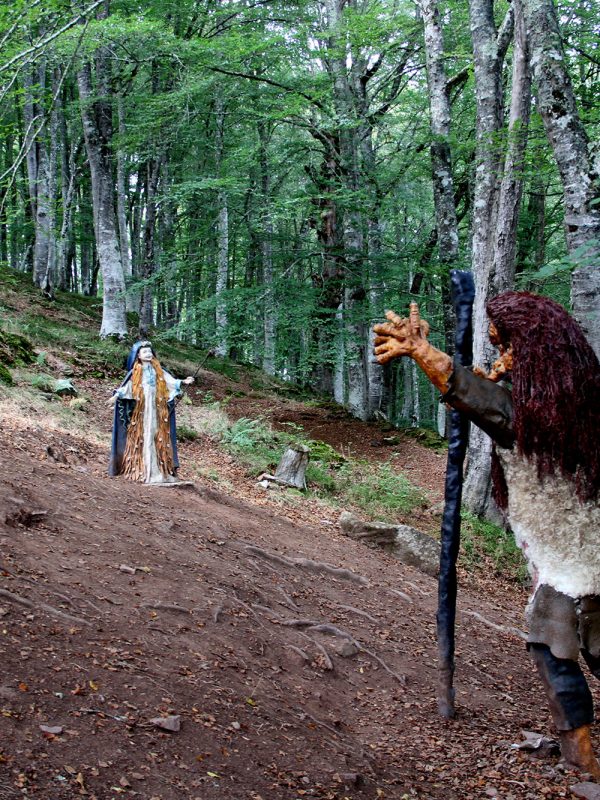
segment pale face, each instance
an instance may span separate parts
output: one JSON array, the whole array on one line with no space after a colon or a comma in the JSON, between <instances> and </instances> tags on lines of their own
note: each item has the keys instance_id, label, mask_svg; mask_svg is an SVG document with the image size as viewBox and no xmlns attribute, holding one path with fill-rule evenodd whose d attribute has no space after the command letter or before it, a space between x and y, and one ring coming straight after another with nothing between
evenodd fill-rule
<instances>
[{"instance_id":1,"label":"pale face","mask_svg":"<svg viewBox=\"0 0 600 800\"><path fill-rule=\"evenodd\" d=\"M147 346L144 346L139 349L138 354L138 359L142 362L150 362L153 357L153 352L151 347Z\"/></svg>"}]
</instances>

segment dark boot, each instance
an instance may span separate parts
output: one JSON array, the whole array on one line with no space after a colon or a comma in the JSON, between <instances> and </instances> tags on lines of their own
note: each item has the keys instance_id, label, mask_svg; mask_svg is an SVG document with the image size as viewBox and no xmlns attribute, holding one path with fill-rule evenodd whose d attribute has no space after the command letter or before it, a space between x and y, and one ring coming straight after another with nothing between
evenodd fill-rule
<instances>
[{"instance_id":1,"label":"dark boot","mask_svg":"<svg viewBox=\"0 0 600 800\"><path fill-rule=\"evenodd\" d=\"M561 753L567 765L591 774L596 779L600 779L600 765L593 752L590 734L590 725L585 725L578 728L566 731L560 731L560 735Z\"/></svg>"}]
</instances>

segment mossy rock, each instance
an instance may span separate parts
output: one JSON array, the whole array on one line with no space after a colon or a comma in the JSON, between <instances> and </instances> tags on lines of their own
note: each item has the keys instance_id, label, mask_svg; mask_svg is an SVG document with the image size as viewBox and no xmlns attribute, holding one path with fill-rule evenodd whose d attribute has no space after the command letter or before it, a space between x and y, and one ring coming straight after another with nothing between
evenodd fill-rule
<instances>
[{"instance_id":1,"label":"mossy rock","mask_svg":"<svg viewBox=\"0 0 600 800\"><path fill-rule=\"evenodd\" d=\"M415 428L414 427L401 429L404 435L414 439L423 445L437 452L441 452L447 450L448 444L447 440L436 432L427 428Z\"/></svg>"},{"instance_id":2,"label":"mossy rock","mask_svg":"<svg viewBox=\"0 0 600 800\"><path fill-rule=\"evenodd\" d=\"M10 386L12 386L14 382L11 374L7 367L0 362L0 383Z\"/></svg>"},{"instance_id":3,"label":"mossy rock","mask_svg":"<svg viewBox=\"0 0 600 800\"><path fill-rule=\"evenodd\" d=\"M8 332L0 330L0 363L6 366L23 365L35 363L36 357L31 341L22 335Z\"/></svg>"}]
</instances>

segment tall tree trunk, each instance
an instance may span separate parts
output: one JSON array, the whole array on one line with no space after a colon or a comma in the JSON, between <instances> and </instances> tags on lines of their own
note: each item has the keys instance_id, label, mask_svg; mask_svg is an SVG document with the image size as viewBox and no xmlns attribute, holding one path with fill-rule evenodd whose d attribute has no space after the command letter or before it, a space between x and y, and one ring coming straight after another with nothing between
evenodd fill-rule
<instances>
[{"instance_id":1,"label":"tall tree trunk","mask_svg":"<svg viewBox=\"0 0 600 800\"><path fill-rule=\"evenodd\" d=\"M35 136L35 128L37 117L37 105L35 97L37 90L37 76L34 80L34 66L28 66L24 69L23 78L24 97L23 108L24 145L26 153L27 178L28 182L31 218L35 221L37 214L37 178L38 174L37 143Z\"/></svg>"},{"instance_id":2,"label":"tall tree trunk","mask_svg":"<svg viewBox=\"0 0 600 800\"><path fill-rule=\"evenodd\" d=\"M226 301L224 296L228 286L229 252L229 213L227 192L221 187L217 194L218 217L217 222L217 271L215 291L216 306L215 315L215 328L216 354L224 358L229 352L228 341L228 317ZM218 90L215 100L215 170L218 178L221 174L223 165L225 120L225 107Z\"/></svg>"},{"instance_id":3,"label":"tall tree trunk","mask_svg":"<svg viewBox=\"0 0 600 800\"><path fill-rule=\"evenodd\" d=\"M142 290L139 317L139 332L141 337L147 337L154 322L154 303L155 285L149 282L156 270L157 265L156 242L157 212L156 198L160 177L163 157L157 157L149 160L147 167L146 209L143 240L143 258L141 268L141 277L145 282Z\"/></svg>"},{"instance_id":4,"label":"tall tree trunk","mask_svg":"<svg viewBox=\"0 0 600 800\"><path fill-rule=\"evenodd\" d=\"M328 31L328 65L331 73L336 120L339 132L341 175L348 199L344 206L343 229L346 283L344 294L345 342L345 358L348 384L347 405L351 413L361 419L366 419L368 412L367 358L366 349L367 336L365 323L364 260L364 244L362 219L358 204L358 191L362 186L359 164L359 149L357 139L357 118L355 101L347 67L347 54L344 40L341 34L342 13L347 0L326 0Z\"/></svg>"},{"instance_id":5,"label":"tall tree trunk","mask_svg":"<svg viewBox=\"0 0 600 800\"><path fill-rule=\"evenodd\" d=\"M117 101L118 115L118 129L120 141L116 156L116 182L117 204L117 218L119 234L119 244L124 276L126 284L131 282L133 277L130 250L129 232L127 219L128 207L128 194L126 160L122 141L126 133L125 110L123 94L119 94ZM138 309L135 299L129 291L126 298L127 310L132 311Z\"/></svg>"},{"instance_id":6,"label":"tall tree trunk","mask_svg":"<svg viewBox=\"0 0 600 800\"><path fill-rule=\"evenodd\" d=\"M514 18L512 5L499 32L495 26L492 0L470 0L469 5L471 35L474 54L477 131L476 166L472 228L472 262L476 291L473 309L474 363L483 366L491 362L494 352L488 337L488 321L485 307L488 299L500 289L508 288L508 276L498 272L494 254L503 162L500 135L503 120L502 65L512 35ZM471 426L468 461L463 498L465 503L473 513L494 517L495 511L491 499L490 465L491 461L491 439L478 428Z\"/></svg>"},{"instance_id":7,"label":"tall tree trunk","mask_svg":"<svg viewBox=\"0 0 600 800\"><path fill-rule=\"evenodd\" d=\"M446 348L450 353L454 346L454 313L449 290L450 270L457 265L459 254L459 240L450 141L451 109L447 78L444 63L445 59L443 34L437 0L421 0L420 7L423 18L426 62L432 135L431 151L432 176L439 260L442 273L442 293L444 328Z\"/></svg>"},{"instance_id":8,"label":"tall tree trunk","mask_svg":"<svg viewBox=\"0 0 600 800\"><path fill-rule=\"evenodd\" d=\"M512 286L514 282L517 242L517 231L523 188L524 160L527 142L531 103L531 74L529 66L528 47L524 17L523 0L513 0L514 21L511 104L510 109L506 150L498 201L498 208L493 229L493 257L494 263L492 293L496 294Z\"/></svg>"},{"instance_id":9,"label":"tall tree trunk","mask_svg":"<svg viewBox=\"0 0 600 800\"><path fill-rule=\"evenodd\" d=\"M95 234L98 258L103 284L103 312L100 337L115 336L122 339L127 333L125 285L115 213L115 203L111 156L112 132L112 106L110 90L110 62L108 52L102 47L96 56L96 74L97 88L94 94L90 62L85 63L78 72L78 82L83 129L91 176ZM96 93L99 99L93 99Z\"/></svg>"},{"instance_id":10,"label":"tall tree trunk","mask_svg":"<svg viewBox=\"0 0 600 800\"><path fill-rule=\"evenodd\" d=\"M527 31L531 52L531 63L537 87L538 107L556 160L564 190L566 240L569 251L578 266L572 273L571 296L574 315L582 327L596 353L600 358L600 271L598 264L600 253L600 186L590 158L587 136L579 115L571 80L567 69L557 13L553 0L524 0Z\"/></svg>"},{"instance_id":11,"label":"tall tree trunk","mask_svg":"<svg viewBox=\"0 0 600 800\"><path fill-rule=\"evenodd\" d=\"M261 217L261 250L264 294L263 307L263 355L262 366L264 371L270 375L275 375L275 310L273 276L273 225L271 211L271 182L268 159L269 132L265 120L260 120L257 125L259 138L259 160L262 202Z\"/></svg>"}]
</instances>

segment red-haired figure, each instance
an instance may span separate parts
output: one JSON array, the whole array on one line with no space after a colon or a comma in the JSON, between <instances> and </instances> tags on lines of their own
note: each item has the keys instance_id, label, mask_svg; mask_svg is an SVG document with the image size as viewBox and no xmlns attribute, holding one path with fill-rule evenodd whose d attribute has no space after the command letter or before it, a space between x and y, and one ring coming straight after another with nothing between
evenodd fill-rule
<instances>
[{"instance_id":1,"label":"red-haired figure","mask_svg":"<svg viewBox=\"0 0 600 800\"><path fill-rule=\"evenodd\" d=\"M177 455L174 399L181 391L181 386L193 383L193 376L182 380L176 379L161 367L150 342L140 341L133 345L128 358L126 377L108 402L115 404L112 445L109 471L110 475L122 474L128 478L150 484L168 484L177 482L176 471L179 465Z\"/></svg>"},{"instance_id":2,"label":"red-haired figure","mask_svg":"<svg viewBox=\"0 0 600 800\"><path fill-rule=\"evenodd\" d=\"M542 679L555 725L559 732L563 757L569 763L600 779L600 766L592 750L590 727L594 719L591 693L579 664L580 655L596 678L600 679L600 364L579 326L561 306L550 299L525 292L506 292L491 300L487 307L490 340L500 351L489 375L461 367L427 341L428 324L420 319L418 306L412 303L408 320L389 312L387 323L376 325L375 353L380 364L402 355L412 357L442 394L442 400L466 415L494 440L492 471L494 496L525 555L534 586L528 607L528 647ZM498 383L506 379L512 389Z\"/></svg>"}]
</instances>

